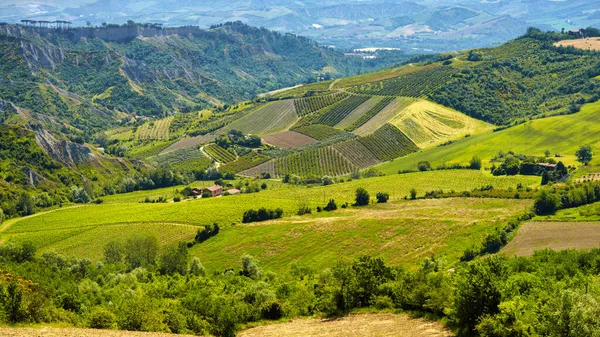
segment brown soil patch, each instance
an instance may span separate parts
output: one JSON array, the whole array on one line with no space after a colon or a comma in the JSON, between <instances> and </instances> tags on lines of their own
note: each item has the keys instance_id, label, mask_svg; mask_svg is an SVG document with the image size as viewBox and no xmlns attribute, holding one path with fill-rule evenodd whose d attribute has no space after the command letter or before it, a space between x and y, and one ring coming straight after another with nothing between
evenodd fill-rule
<instances>
[{"instance_id":1,"label":"brown soil patch","mask_svg":"<svg viewBox=\"0 0 600 337\"><path fill-rule=\"evenodd\" d=\"M262 138L265 143L275 146L283 148L297 147L303 145L316 142L316 140L312 138L294 131L286 131L282 132L265 136Z\"/></svg>"},{"instance_id":2,"label":"brown soil patch","mask_svg":"<svg viewBox=\"0 0 600 337\"><path fill-rule=\"evenodd\" d=\"M360 315L352 315L341 319L333 320L305 319L299 319L286 323L270 325L250 329L238 335L240 337L312 337L320 336L337 337L345 337L349 336L358 337L376 336L381 337L400 337L404 336L417 337L441 337L452 336L452 334L439 323L420 319L414 319L405 315L385 314L364 314Z\"/></svg>"},{"instance_id":3,"label":"brown soil patch","mask_svg":"<svg viewBox=\"0 0 600 337\"><path fill-rule=\"evenodd\" d=\"M562 47L572 46L578 49L591 50L600 50L600 38L584 38L586 39L565 40L555 43L555 46L564 46Z\"/></svg>"},{"instance_id":4,"label":"brown soil patch","mask_svg":"<svg viewBox=\"0 0 600 337\"><path fill-rule=\"evenodd\" d=\"M525 256L532 255L536 250L551 249L555 250L578 249L582 250L596 248L600 248L600 222L529 222L522 226L518 231L516 236L501 252L508 255Z\"/></svg>"},{"instance_id":5,"label":"brown soil patch","mask_svg":"<svg viewBox=\"0 0 600 337\"><path fill-rule=\"evenodd\" d=\"M43 327L41 328L0 328L0 336L9 337L173 337L177 336L186 337L192 337L189 335L178 335L162 333L150 333L125 331L107 330L84 329L70 328L59 328Z\"/></svg>"}]
</instances>

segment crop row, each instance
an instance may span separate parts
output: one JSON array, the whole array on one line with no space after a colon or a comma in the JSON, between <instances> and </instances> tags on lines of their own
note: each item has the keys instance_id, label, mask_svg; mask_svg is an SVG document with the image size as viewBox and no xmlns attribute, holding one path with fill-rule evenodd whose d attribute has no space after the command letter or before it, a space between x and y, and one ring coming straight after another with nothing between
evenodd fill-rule
<instances>
[{"instance_id":1,"label":"crop row","mask_svg":"<svg viewBox=\"0 0 600 337\"><path fill-rule=\"evenodd\" d=\"M407 136L394 126L390 124L386 124L371 135L357 139L377 158L382 161L389 161L416 151L419 149Z\"/></svg>"},{"instance_id":2,"label":"crop row","mask_svg":"<svg viewBox=\"0 0 600 337\"><path fill-rule=\"evenodd\" d=\"M236 156L232 153L225 149L215 144L210 144L206 146L205 145L204 149L206 152L208 154L213 158L219 162L223 163L227 163L236 160Z\"/></svg>"},{"instance_id":3,"label":"crop row","mask_svg":"<svg viewBox=\"0 0 600 337\"><path fill-rule=\"evenodd\" d=\"M291 155L275 160L275 172L277 176L283 176L287 174L293 174L305 177L312 177L319 178L326 175L337 176L347 174L358 169L353 165L343 156L337 151L330 147L325 147Z\"/></svg>"},{"instance_id":4,"label":"crop row","mask_svg":"<svg viewBox=\"0 0 600 337\"><path fill-rule=\"evenodd\" d=\"M189 147L163 153L153 158L153 164L156 166L165 166L186 171L190 171L194 170L198 171L206 169L210 164L211 160L196 147Z\"/></svg>"},{"instance_id":5,"label":"crop row","mask_svg":"<svg viewBox=\"0 0 600 337\"><path fill-rule=\"evenodd\" d=\"M354 86L349 89L353 92L372 95L387 96L401 96L418 98L427 96L442 86L450 82L453 76L456 72L455 68L448 66L440 66L431 68L397 77L376 82L362 84Z\"/></svg>"},{"instance_id":6,"label":"crop row","mask_svg":"<svg viewBox=\"0 0 600 337\"><path fill-rule=\"evenodd\" d=\"M334 128L326 125L318 124L311 124L313 125L303 126L293 130L295 131L317 140L321 141L329 138L338 134L342 133L343 131Z\"/></svg>"},{"instance_id":7,"label":"crop row","mask_svg":"<svg viewBox=\"0 0 600 337\"><path fill-rule=\"evenodd\" d=\"M136 134L138 139L150 140L153 139L169 139L169 129L174 117L172 116L162 119L156 121L148 122L138 127Z\"/></svg>"},{"instance_id":8,"label":"crop row","mask_svg":"<svg viewBox=\"0 0 600 337\"><path fill-rule=\"evenodd\" d=\"M224 172L237 173L242 171L247 170L267 162L270 158L264 155L253 152L249 152L249 153L240 157L236 160L223 165L222 170Z\"/></svg>"},{"instance_id":9,"label":"crop row","mask_svg":"<svg viewBox=\"0 0 600 337\"><path fill-rule=\"evenodd\" d=\"M240 174L238 175L253 177L268 173L272 176L276 175L275 174L275 162L274 160L270 160L266 162L246 170L238 173Z\"/></svg>"},{"instance_id":10,"label":"crop row","mask_svg":"<svg viewBox=\"0 0 600 337\"><path fill-rule=\"evenodd\" d=\"M395 99L392 97L385 97L379 102L370 110L359 118L358 120L345 129L348 131L352 131L358 128L363 125L380 112L391 103Z\"/></svg>"},{"instance_id":11,"label":"crop row","mask_svg":"<svg viewBox=\"0 0 600 337\"><path fill-rule=\"evenodd\" d=\"M373 154L373 153L358 140L354 140L346 142L335 144L333 147L339 152L355 166L361 169L376 165L382 162Z\"/></svg>"},{"instance_id":12,"label":"crop row","mask_svg":"<svg viewBox=\"0 0 600 337\"><path fill-rule=\"evenodd\" d=\"M316 124L322 124L332 126L334 126L340 122L359 106L367 101L371 97L359 95L354 95L340 102L325 109L315 121Z\"/></svg>"},{"instance_id":13,"label":"crop row","mask_svg":"<svg viewBox=\"0 0 600 337\"><path fill-rule=\"evenodd\" d=\"M306 115L317 111L334 104L348 97L348 93L340 92L329 95L316 96L298 99L294 101L297 115L301 117Z\"/></svg>"}]
</instances>

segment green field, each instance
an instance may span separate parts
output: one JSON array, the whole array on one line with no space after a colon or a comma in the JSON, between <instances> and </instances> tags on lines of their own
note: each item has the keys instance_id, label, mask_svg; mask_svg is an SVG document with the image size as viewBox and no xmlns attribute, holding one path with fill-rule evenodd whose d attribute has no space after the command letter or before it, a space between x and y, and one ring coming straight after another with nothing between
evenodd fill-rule
<instances>
[{"instance_id":1,"label":"green field","mask_svg":"<svg viewBox=\"0 0 600 337\"><path fill-rule=\"evenodd\" d=\"M292 262L318 270L330 266L340 258L351 258L363 255L380 256L393 265L415 266L434 254L441 256L450 264L457 262L464 251L475 242L481 242L488 233L503 225L506 219L531 207L531 200L481 199L428 199L430 200L406 201L372 206L365 209L346 209L323 215L319 214L259 224L237 225L203 244L195 246L192 250L193 254L202 258L208 268L215 270L237 263L239 256L247 253L260 259L262 264L276 270L286 270Z\"/></svg>"},{"instance_id":2,"label":"green field","mask_svg":"<svg viewBox=\"0 0 600 337\"><path fill-rule=\"evenodd\" d=\"M0 236L1 240L26 240L30 239L39 244L42 251L55 251L66 255L84 257L95 259L102 253L102 245L94 241L94 237L110 236L112 226L118 226L119 232L123 236L140 231L141 225L147 225L151 228L171 228L167 230L157 230L158 239L166 243L173 242L174 238L191 237L191 232L181 233L182 228L174 226L190 225L197 226L218 222L224 226L223 235L232 229L231 224L241 222L243 212L251 208L283 208L285 218L294 215L300 203L307 202L310 207L324 206L331 197L340 205L345 202L352 203L356 188L365 187L373 198L378 191L389 192L391 202L399 201L409 194L411 188L417 189L419 195L434 189L462 191L492 185L498 188L516 187L520 183L526 186L534 186L539 184L539 178L523 176L507 177L494 177L481 171L464 171L440 171L388 176L357 180L328 186L308 187L282 184L276 181L267 181L269 189L253 194L246 194L217 198L201 199L176 203L139 203L147 197L154 199L164 195L171 199L177 189L181 190L184 186L148 191L142 191L105 197L104 204L67 207L29 217L10 220L3 225ZM212 182L201 182L193 186L212 186ZM365 237L364 240L380 240L376 237ZM77 236L82 239L74 241Z\"/></svg>"},{"instance_id":3,"label":"green field","mask_svg":"<svg viewBox=\"0 0 600 337\"><path fill-rule=\"evenodd\" d=\"M169 139L169 128L174 118L173 116L151 122L146 123L139 127L136 132L136 137L139 139L149 140L154 139Z\"/></svg>"},{"instance_id":4,"label":"green field","mask_svg":"<svg viewBox=\"0 0 600 337\"><path fill-rule=\"evenodd\" d=\"M419 161L429 161L435 166L443 164L457 163L466 164L474 155L478 155L485 162L500 151L507 152L512 150L516 153L530 155L543 156L545 151L549 150L553 154L560 154L564 157L557 158L568 165L576 165L575 152L579 146L585 144L590 144L596 153L600 148L600 102L595 102L583 106L580 112L571 115L559 116L535 120L504 130L496 132L490 132L461 139L450 145L426 150L409 155L381 165L376 167L383 172L390 174L402 170L416 169Z\"/></svg>"}]
</instances>

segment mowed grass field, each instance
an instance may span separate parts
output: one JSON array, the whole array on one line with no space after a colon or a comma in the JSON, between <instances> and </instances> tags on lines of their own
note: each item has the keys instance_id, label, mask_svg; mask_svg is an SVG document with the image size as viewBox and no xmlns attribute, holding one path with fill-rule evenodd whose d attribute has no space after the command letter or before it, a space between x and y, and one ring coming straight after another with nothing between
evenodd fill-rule
<instances>
[{"instance_id":1,"label":"mowed grass field","mask_svg":"<svg viewBox=\"0 0 600 337\"><path fill-rule=\"evenodd\" d=\"M399 201L409 194L410 189L415 188L421 196L427 191L437 189L462 191L492 185L498 188L516 187L520 183L526 186L535 186L539 184L539 177L516 176L512 177L494 177L483 171L440 171L386 176L359 180L327 186L310 187L286 185L276 181L267 181L269 188L258 193L187 201L176 203L140 203L147 197L154 199L162 195L172 200L177 189L181 190L184 186L148 191L143 191L106 197L103 204L66 207L28 217L9 220L0 228L0 240L33 240L42 251L55 251L62 254L96 259L102 255L103 245L117 233L119 237L126 237L132 233L150 231L155 233L164 246L185 239L191 239L195 233L195 227L217 222L224 228L221 235L231 237L237 228L231 224L240 223L244 212L249 209L266 208L283 208L285 218L295 215L300 203L305 202L314 209L318 206L324 206L331 197L340 205L345 202L352 203L356 188L365 187L374 199L376 192L389 192L391 202ZM356 239L369 241L380 240L376 237L368 236ZM192 186L207 186L213 182L200 182ZM232 254L230 258L237 261L239 257ZM287 227L299 226L288 222ZM207 266L212 262L204 259ZM194 251L203 259L202 253ZM295 241L290 241L290 245L296 245Z\"/></svg>"},{"instance_id":2,"label":"mowed grass field","mask_svg":"<svg viewBox=\"0 0 600 337\"><path fill-rule=\"evenodd\" d=\"M574 249L583 250L596 248L600 248L600 222L530 222L520 227L516 236L508 245L503 248L501 252L510 256L524 256L533 255L534 251L546 249L559 250Z\"/></svg>"},{"instance_id":3,"label":"mowed grass field","mask_svg":"<svg viewBox=\"0 0 600 337\"><path fill-rule=\"evenodd\" d=\"M435 255L444 259L450 264L457 262L464 251L475 243L481 242L488 233L505 225L506 219L531 207L532 200L496 199L427 199L374 205L364 208L341 209L330 213L318 213L255 224L238 224L202 244L194 246L192 254L201 258L205 266L212 270L218 270L235 264L243 254L251 254L272 270L286 270L292 262L318 269L333 265L337 260L346 258L350 259L363 255L381 256L392 265L416 266L426 258Z\"/></svg>"},{"instance_id":4,"label":"mowed grass field","mask_svg":"<svg viewBox=\"0 0 600 337\"><path fill-rule=\"evenodd\" d=\"M268 103L245 116L235 121L219 131L218 133L224 133L230 130L239 130L243 132L258 135L264 135L286 130L294 124L299 118L296 113L293 100L284 100Z\"/></svg>"},{"instance_id":5,"label":"mowed grass field","mask_svg":"<svg viewBox=\"0 0 600 337\"><path fill-rule=\"evenodd\" d=\"M571 46L575 48L587 50L593 50L597 51L600 50L600 38L587 38L583 39L567 40L560 41L554 44L556 46L562 46L564 47Z\"/></svg>"},{"instance_id":6,"label":"mowed grass field","mask_svg":"<svg viewBox=\"0 0 600 337\"><path fill-rule=\"evenodd\" d=\"M445 163L449 164L456 163L467 164L474 155L478 155L484 162L488 162L492 157L500 151L507 152L512 150L516 153L530 155L543 156L545 151L549 150L552 154L560 154L564 156L558 159L569 165L576 165L575 151L583 144L590 144L596 153L600 148L600 102L595 102L583 106L580 112L570 115L552 117L535 120L504 130L496 132L489 132L458 140L451 145L423 150L381 165L376 168L387 174L395 173L399 170L415 170L419 161L430 161L434 167Z\"/></svg>"},{"instance_id":7,"label":"mowed grass field","mask_svg":"<svg viewBox=\"0 0 600 337\"><path fill-rule=\"evenodd\" d=\"M397 127L417 145L421 148L425 148L437 145L451 139L471 134L479 133L492 130L493 126L484 122L477 120L457 111L426 100L418 100L400 112L390 123Z\"/></svg>"}]
</instances>

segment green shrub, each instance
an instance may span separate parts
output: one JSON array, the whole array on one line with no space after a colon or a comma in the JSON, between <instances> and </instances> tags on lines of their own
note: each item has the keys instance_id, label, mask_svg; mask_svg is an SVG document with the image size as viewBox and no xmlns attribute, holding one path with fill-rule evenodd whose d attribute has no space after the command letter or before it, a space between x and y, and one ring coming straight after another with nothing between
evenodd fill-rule
<instances>
[{"instance_id":1,"label":"green shrub","mask_svg":"<svg viewBox=\"0 0 600 337\"><path fill-rule=\"evenodd\" d=\"M381 310L386 309L390 309L394 307L394 301L388 296L376 296L374 300L374 305L377 309Z\"/></svg>"},{"instance_id":2,"label":"green shrub","mask_svg":"<svg viewBox=\"0 0 600 337\"><path fill-rule=\"evenodd\" d=\"M364 188L360 187L356 190L355 197L355 206L361 206L368 205L370 201L370 195Z\"/></svg>"},{"instance_id":3,"label":"green shrub","mask_svg":"<svg viewBox=\"0 0 600 337\"><path fill-rule=\"evenodd\" d=\"M328 211L333 211L338 209L337 205L334 199L330 199L330 200L327 205L323 208L323 210Z\"/></svg>"},{"instance_id":4,"label":"green shrub","mask_svg":"<svg viewBox=\"0 0 600 337\"><path fill-rule=\"evenodd\" d=\"M538 195L535 200L534 205L534 210L537 215L546 215L553 214L560 208L561 204L559 196L555 194L549 192L543 189Z\"/></svg>"},{"instance_id":5,"label":"green shrub","mask_svg":"<svg viewBox=\"0 0 600 337\"><path fill-rule=\"evenodd\" d=\"M264 319L273 320L278 320L282 318L284 314L283 309L280 303L276 301L271 301L264 305L261 310L261 314Z\"/></svg>"},{"instance_id":6,"label":"green shrub","mask_svg":"<svg viewBox=\"0 0 600 337\"><path fill-rule=\"evenodd\" d=\"M87 327L94 329L110 329L113 325L115 323L116 317L112 312L107 309L103 307L94 307L91 311L89 317Z\"/></svg>"},{"instance_id":7,"label":"green shrub","mask_svg":"<svg viewBox=\"0 0 600 337\"><path fill-rule=\"evenodd\" d=\"M376 198L378 203L386 203L389 199L389 195L388 193L380 192L378 194L377 192Z\"/></svg>"}]
</instances>

